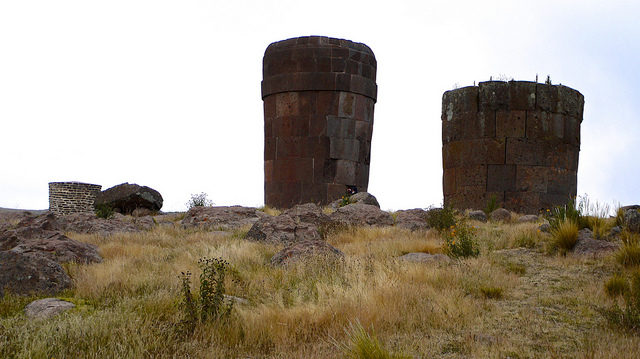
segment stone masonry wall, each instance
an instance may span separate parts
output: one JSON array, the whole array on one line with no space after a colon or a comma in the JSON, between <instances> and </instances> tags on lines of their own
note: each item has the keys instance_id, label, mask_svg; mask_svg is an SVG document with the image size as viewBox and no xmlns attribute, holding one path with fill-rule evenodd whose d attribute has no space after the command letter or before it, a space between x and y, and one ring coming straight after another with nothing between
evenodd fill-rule
<instances>
[{"instance_id":1,"label":"stone masonry wall","mask_svg":"<svg viewBox=\"0 0 640 359\"><path fill-rule=\"evenodd\" d=\"M62 215L81 212L94 212L94 202L97 195L101 190L101 185L92 184L77 182L49 182L49 211Z\"/></svg>"},{"instance_id":2,"label":"stone masonry wall","mask_svg":"<svg viewBox=\"0 0 640 359\"><path fill-rule=\"evenodd\" d=\"M263 61L262 97L264 102L265 149L264 153L265 185L265 204L278 208L287 208L299 203L311 202L326 204L344 195L348 186L356 186L358 191L367 191L368 183L374 108L377 96L376 73L376 59L370 48L363 44L340 39L314 36L290 39L270 44L266 50Z\"/></svg>"},{"instance_id":3,"label":"stone masonry wall","mask_svg":"<svg viewBox=\"0 0 640 359\"><path fill-rule=\"evenodd\" d=\"M443 96L442 114L443 166L443 188L445 205L461 209L472 208L482 210L493 196L502 207L523 213L536 213L541 209L563 204L571 197L576 195L577 183L578 158L580 146L580 127L583 117L584 97L577 91L564 86L518 81L503 82L493 81L445 92Z\"/></svg>"}]
</instances>

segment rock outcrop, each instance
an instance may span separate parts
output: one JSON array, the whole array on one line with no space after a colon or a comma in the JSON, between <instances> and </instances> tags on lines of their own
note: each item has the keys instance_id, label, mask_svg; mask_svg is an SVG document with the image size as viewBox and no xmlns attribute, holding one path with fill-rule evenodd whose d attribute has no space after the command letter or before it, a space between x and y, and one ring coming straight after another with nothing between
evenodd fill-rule
<instances>
[{"instance_id":1,"label":"rock outcrop","mask_svg":"<svg viewBox=\"0 0 640 359\"><path fill-rule=\"evenodd\" d=\"M44 319L52 317L71 309L76 306L72 303L55 298L46 298L38 300L32 302L26 306L24 311L26 316L29 318L36 319L34 318Z\"/></svg>"},{"instance_id":2,"label":"rock outcrop","mask_svg":"<svg viewBox=\"0 0 640 359\"><path fill-rule=\"evenodd\" d=\"M427 223L427 211L417 208L416 209L400 210L396 211L395 226L401 228L408 229L412 231L423 230L429 229L429 225Z\"/></svg>"},{"instance_id":3,"label":"rock outcrop","mask_svg":"<svg viewBox=\"0 0 640 359\"><path fill-rule=\"evenodd\" d=\"M96 198L95 203L96 207L101 206L108 206L123 214L130 214L135 210L139 208L145 208L154 211L158 211L162 208L163 202L163 198L159 192L149 187L135 184L124 183L110 188L99 193Z\"/></svg>"},{"instance_id":4,"label":"rock outcrop","mask_svg":"<svg viewBox=\"0 0 640 359\"><path fill-rule=\"evenodd\" d=\"M268 215L260 211L255 208L238 206L223 206L211 207L198 206L190 208L181 223L186 228L196 227L199 228L221 230L232 230L246 226L252 225L258 221L261 217L267 217Z\"/></svg>"},{"instance_id":5,"label":"rock outcrop","mask_svg":"<svg viewBox=\"0 0 640 359\"><path fill-rule=\"evenodd\" d=\"M312 240L305 240L300 242L294 243L286 247L274 255L271 260L271 265L287 265L291 263L311 258L317 260L330 261L343 258L344 257L344 253L324 241Z\"/></svg>"},{"instance_id":6,"label":"rock outcrop","mask_svg":"<svg viewBox=\"0 0 640 359\"><path fill-rule=\"evenodd\" d=\"M4 295L3 290L7 290L12 293L19 295L42 294L54 294L71 287L72 283L68 275L58 263L42 255L33 253L28 254L9 251L0 251L0 295Z\"/></svg>"},{"instance_id":7,"label":"rock outcrop","mask_svg":"<svg viewBox=\"0 0 640 359\"><path fill-rule=\"evenodd\" d=\"M344 225L357 226L391 226L394 222L392 216L387 212L381 210L374 205L362 204L355 203L357 204L351 204L337 209L330 216L331 219L336 222Z\"/></svg>"}]
</instances>

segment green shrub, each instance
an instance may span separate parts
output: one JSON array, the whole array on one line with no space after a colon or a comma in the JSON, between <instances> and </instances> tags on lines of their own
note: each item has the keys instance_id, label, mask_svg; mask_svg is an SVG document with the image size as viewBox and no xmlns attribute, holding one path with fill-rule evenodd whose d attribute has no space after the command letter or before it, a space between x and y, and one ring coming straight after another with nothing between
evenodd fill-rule
<instances>
[{"instance_id":1,"label":"green shrub","mask_svg":"<svg viewBox=\"0 0 640 359\"><path fill-rule=\"evenodd\" d=\"M436 229L441 233L449 229L456 224L455 213L453 209L449 207L445 206L442 209L436 208L429 209L427 213L427 224L432 228Z\"/></svg>"},{"instance_id":2,"label":"green shrub","mask_svg":"<svg viewBox=\"0 0 640 359\"><path fill-rule=\"evenodd\" d=\"M491 213L498 208L497 199L498 198L494 195L491 195L484 210L485 214L490 215L490 213Z\"/></svg>"},{"instance_id":3,"label":"green shrub","mask_svg":"<svg viewBox=\"0 0 640 359\"><path fill-rule=\"evenodd\" d=\"M584 201L577 204L575 199L570 199L566 205L554 207L553 209L548 209L545 215L550 225L551 229L557 228L560 224L566 220L569 220L575 223L579 228L583 228L587 227L586 219L582 218L582 210L584 205Z\"/></svg>"},{"instance_id":4,"label":"green shrub","mask_svg":"<svg viewBox=\"0 0 640 359\"><path fill-rule=\"evenodd\" d=\"M561 254L565 254L573 248L577 242L579 230L577 224L572 220L567 218L558 223L554 229L553 226L551 230L552 240L552 250L559 250Z\"/></svg>"},{"instance_id":5,"label":"green shrub","mask_svg":"<svg viewBox=\"0 0 640 359\"><path fill-rule=\"evenodd\" d=\"M220 321L229 317L233 308L233 301L224 299L224 285L225 277L229 269L228 263L220 258L205 258L199 259L199 266L202 271L199 278L200 286L198 294L194 296L191 292L191 273L188 271L181 274L182 286L182 300L181 307L184 317L183 324L189 331L193 331L198 323L203 323L209 321Z\"/></svg>"},{"instance_id":6,"label":"green shrub","mask_svg":"<svg viewBox=\"0 0 640 359\"><path fill-rule=\"evenodd\" d=\"M616 226L623 227L625 223L624 216L625 216L625 212L619 205L617 209L616 208L615 224Z\"/></svg>"},{"instance_id":7,"label":"green shrub","mask_svg":"<svg viewBox=\"0 0 640 359\"><path fill-rule=\"evenodd\" d=\"M190 209L194 207L209 207L214 205L213 201L212 201L207 198L208 196L206 193L202 192L203 193L195 194L191 194L191 198L190 199L186 204L187 208Z\"/></svg>"},{"instance_id":8,"label":"green shrub","mask_svg":"<svg viewBox=\"0 0 640 359\"><path fill-rule=\"evenodd\" d=\"M611 297L617 297L625 294L628 292L629 288L627 281L623 275L616 273L605 283L605 292Z\"/></svg>"},{"instance_id":9,"label":"green shrub","mask_svg":"<svg viewBox=\"0 0 640 359\"><path fill-rule=\"evenodd\" d=\"M477 243L475 239L475 228L469 226L463 222L457 225L453 225L449 227L449 231L444 234L445 244L444 250L446 254L453 258L466 257L475 257L479 255L479 251Z\"/></svg>"},{"instance_id":10,"label":"green shrub","mask_svg":"<svg viewBox=\"0 0 640 359\"><path fill-rule=\"evenodd\" d=\"M95 213L97 217L105 219L108 219L114 216L114 210L111 206L104 204L100 204L95 206Z\"/></svg>"},{"instance_id":11,"label":"green shrub","mask_svg":"<svg viewBox=\"0 0 640 359\"><path fill-rule=\"evenodd\" d=\"M411 357L400 354L392 354L381 344L374 333L370 334L365 330L359 322L354 323L350 323L349 328L345 328L345 332L350 342L348 345L340 344L334 340L334 344L342 350L344 354L344 358L351 359L395 359L409 358Z\"/></svg>"}]
</instances>

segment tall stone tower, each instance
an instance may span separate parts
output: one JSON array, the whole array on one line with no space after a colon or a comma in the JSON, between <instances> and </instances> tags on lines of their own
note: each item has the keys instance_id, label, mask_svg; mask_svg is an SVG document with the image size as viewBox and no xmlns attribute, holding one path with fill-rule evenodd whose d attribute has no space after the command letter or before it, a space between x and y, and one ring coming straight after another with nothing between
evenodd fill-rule
<instances>
[{"instance_id":1,"label":"tall stone tower","mask_svg":"<svg viewBox=\"0 0 640 359\"><path fill-rule=\"evenodd\" d=\"M443 168L443 188L445 205L461 209L483 209L492 198L505 208L523 213L536 213L542 209L564 204L577 193L578 158L580 146L580 125L583 118L584 96L577 91L565 86L519 81L491 81L468 87L445 92L443 96L442 112Z\"/></svg>"},{"instance_id":2,"label":"tall stone tower","mask_svg":"<svg viewBox=\"0 0 640 359\"><path fill-rule=\"evenodd\" d=\"M316 36L289 39L270 44L266 50L263 61L262 97L264 102L265 147L264 154L265 186L265 204L278 208L287 208L299 203L311 202L326 204L344 195L348 186L355 187L359 191L366 191L368 186L371 141L373 128L374 106L377 96L375 56L368 46L346 40Z\"/></svg>"}]
</instances>

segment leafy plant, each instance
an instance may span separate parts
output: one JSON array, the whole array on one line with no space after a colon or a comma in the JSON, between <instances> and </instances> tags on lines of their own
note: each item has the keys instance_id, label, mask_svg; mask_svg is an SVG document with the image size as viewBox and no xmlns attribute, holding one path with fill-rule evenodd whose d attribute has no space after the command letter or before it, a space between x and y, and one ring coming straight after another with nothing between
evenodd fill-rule
<instances>
[{"instance_id":1,"label":"leafy plant","mask_svg":"<svg viewBox=\"0 0 640 359\"><path fill-rule=\"evenodd\" d=\"M453 258L466 257L470 256L475 257L479 255L478 245L475 239L475 228L469 226L463 222L459 224L450 226L450 231L444 234L445 244L444 250L446 254Z\"/></svg>"},{"instance_id":2,"label":"leafy plant","mask_svg":"<svg viewBox=\"0 0 640 359\"><path fill-rule=\"evenodd\" d=\"M214 205L213 201L210 200L206 197L208 197L206 193L202 192L203 193L195 194L191 194L191 198L190 199L186 204L187 208L190 209L194 207L209 207Z\"/></svg>"},{"instance_id":3,"label":"leafy plant","mask_svg":"<svg viewBox=\"0 0 640 359\"><path fill-rule=\"evenodd\" d=\"M114 216L114 209L110 206L106 204L100 204L95 206L95 213L98 218L108 219Z\"/></svg>"},{"instance_id":4,"label":"leafy plant","mask_svg":"<svg viewBox=\"0 0 640 359\"><path fill-rule=\"evenodd\" d=\"M220 258L208 258L204 257L199 260L199 266L202 271L199 278L200 285L198 295L193 295L191 291L191 273L188 271L181 274L182 288L182 301L181 306L184 316L183 324L191 331L195 328L196 324L211 321L216 321L227 319L231 314L233 307L233 301L225 300L224 291L224 285L225 277L229 269L229 264L224 260Z\"/></svg>"},{"instance_id":5,"label":"leafy plant","mask_svg":"<svg viewBox=\"0 0 640 359\"><path fill-rule=\"evenodd\" d=\"M445 206L442 208L433 208L428 210L427 215L427 223L431 228L435 228L441 233L447 230L452 226L455 226L456 222L454 209L449 207Z\"/></svg>"},{"instance_id":6,"label":"leafy plant","mask_svg":"<svg viewBox=\"0 0 640 359\"><path fill-rule=\"evenodd\" d=\"M368 333L359 322L354 323L350 323L348 328L345 328L345 332L350 342L349 345L341 344L334 340L334 344L344 352L344 358L351 359L395 359L409 358L411 357L400 354L392 354L380 343L372 329L372 334Z\"/></svg>"},{"instance_id":7,"label":"leafy plant","mask_svg":"<svg viewBox=\"0 0 640 359\"><path fill-rule=\"evenodd\" d=\"M343 195L339 204L339 207L343 207L350 204L350 198L351 196L347 194L346 194L344 195Z\"/></svg>"}]
</instances>

